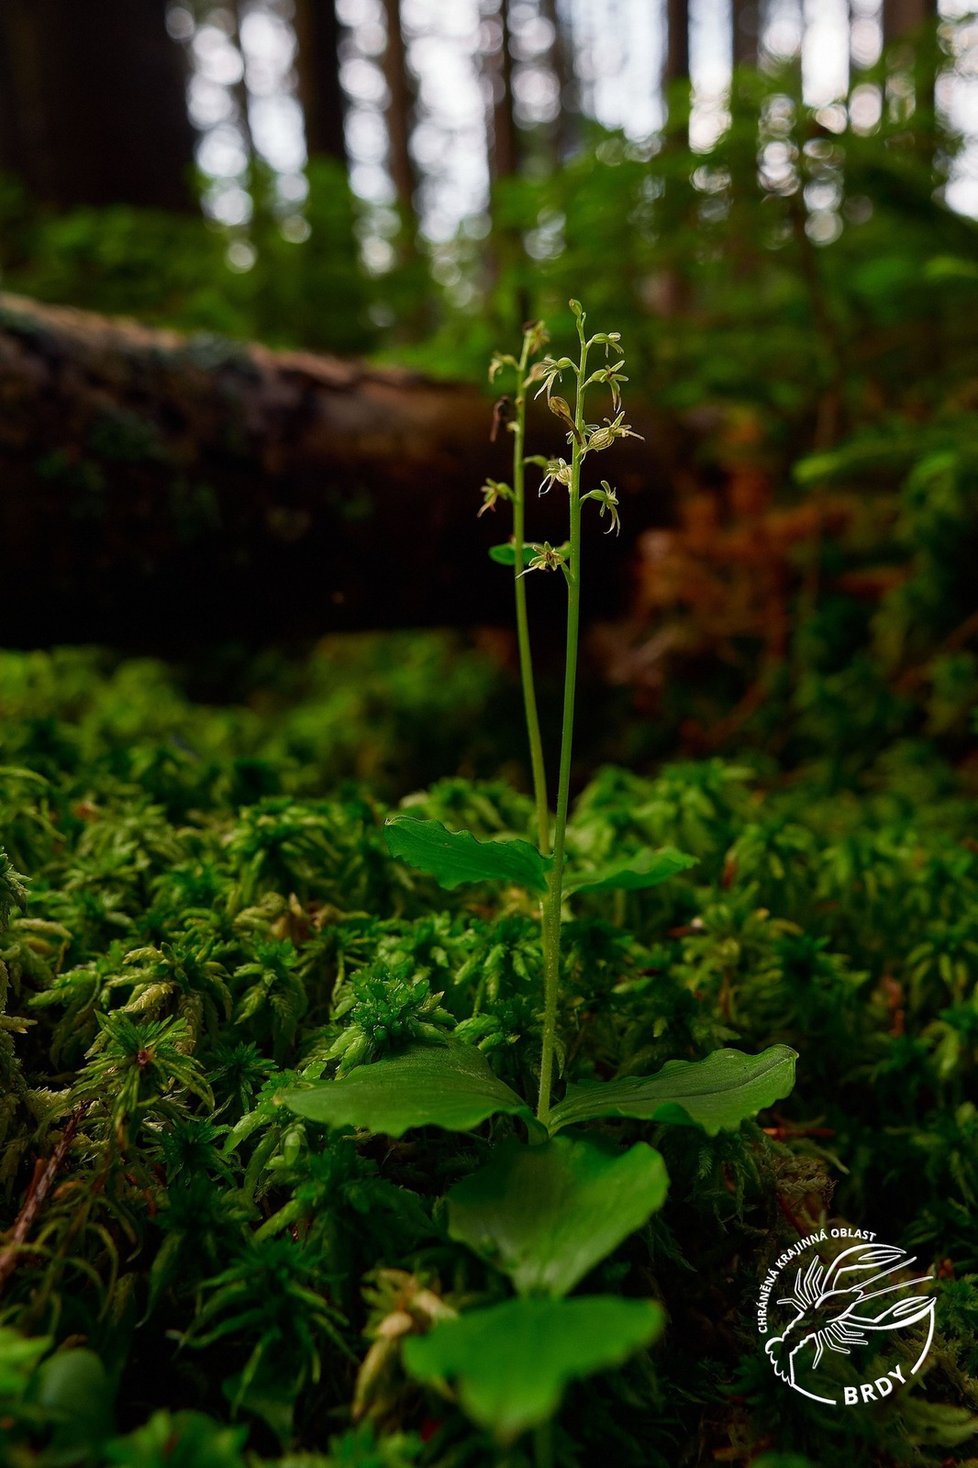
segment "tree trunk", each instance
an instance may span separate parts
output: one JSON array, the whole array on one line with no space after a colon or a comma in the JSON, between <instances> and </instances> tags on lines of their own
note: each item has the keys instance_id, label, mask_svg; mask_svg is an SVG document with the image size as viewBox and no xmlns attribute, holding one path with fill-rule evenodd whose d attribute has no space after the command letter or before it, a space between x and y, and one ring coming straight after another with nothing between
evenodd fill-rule
<instances>
[{"instance_id":1,"label":"tree trunk","mask_svg":"<svg viewBox=\"0 0 978 1468\"><path fill-rule=\"evenodd\" d=\"M666 0L667 35L662 79L664 103L666 114L663 132L666 144L670 149L686 151L689 143L688 124L690 101L689 13L688 0ZM666 268L659 273L656 288L659 311L668 316L674 316L689 308L688 282L677 269ZM686 178L677 177L666 185L666 199L671 195L682 201L682 207L673 214L673 222L677 232L690 228L691 186ZM670 212L676 207L670 203Z\"/></svg>"},{"instance_id":2,"label":"tree trunk","mask_svg":"<svg viewBox=\"0 0 978 1468\"><path fill-rule=\"evenodd\" d=\"M498 19L501 32L498 67L493 73L493 115L491 171L494 179L508 178L517 175L519 164L519 144L513 109L513 62L509 16L509 0L499 0Z\"/></svg>"},{"instance_id":3,"label":"tree trunk","mask_svg":"<svg viewBox=\"0 0 978 1468\"><path fill-rule=\"evenodd\" d=\"M667 20L667 39L663 82L667 89L677 82L689 82L690 71L689 50L689 17L687 0L667 0L666 10Z\"/></svg>"},{"instance_id":4,"label":"tree trunk","mask_svg":"<svg viewBox=\"0 0 978 1468\"><path fill-rule=\"evenodd\" d=\"M333 0L296 0L295 25L298 43L297 64L300 101L303 109L307 150L312 157L328 157L346 165L347 161L344 126L345 100L339 78L339 57L340 27Z\"/></svg>"},{"instance_id":5,"label":"tree trunk","mask_svg":"<svg viewBox=\"0 0 978 1468\"><path fill-rule=\"evenodd\" d=\"M230 22L228 40L237 52L241 63L241 72L238 80L230 89L235 104L236 120L250 168L256 162L257 156L251 125L250 98L247 80L247 60L241 40L242 18L242 8L240 0L232 0L229 10Z\"/></svg>"},{"instance_id":6,"label":"tree trunk","mask_svg":"<svg viewBox=\"0 0 978 1468\"><path fill-rule=\"evenodd\" d=\"M940 60L935 29L939 13L937 0L883 0L883 46L890 48L895 71L904 71L912 76L916 117L914 131L916 149L924 162L932 163L938 146L936 123L936 102L937 78Z\"/></svg>"},{"instance_id":7,"label":"tree trunk","mask_svg":"<svg viewBox=\"0 0 978 1468\"><path fill-rule=\"evenodd\" d=\"M756 66L759 58L760 14L760 0L732 0L731 10L732 28L732 56L734 66Z\"/></svg>"},{"instance_id":8,"label":"tree trunk","mask_svg":"<svg viewBox=\"0 0 978 1468\"><path fill-rule=\"evenodd\" d=\"M896 41L920 31L927 22L936 18L938 11L937 0L883 0L883 33L884 45L889 45Z\"/></svg>"},{"instance_id":9,"label":"tree trunk","mask_svg":"<svg viewBox=\"0 0 978 1468\"><path fill-rule=\"evenodd\" d=\"M414 90L408 72L406 51L401 24L399 0L384 0L387 36L384 58L384 72L389 95L387 114L389 145L389 167L400 207L407 223L413 227L415 208L414 200L418 179L410 148L415 106Z\"/></svg>"},{"instance_id":10,"label":"tree trunk","mask_svg":"<svg viewBox=\"0 0 978 1468\"><path fill-rule=\"evenodd\" d=\"M488 276L495 285L507 276L516 283L510 300L505 300L496 292L497 316L504 322L525 322L531 311L530 297L525 282L525 253L522 230L512 219L499 224L498 186L519 173L521 148L514 113L513 72L509 0L498 0L494 17L499 27L499 48L488 57L487 72L492 89L491 132L489 155L490 187L490 216L494 224L491 248L485 259Z\"/></svg>"},{"instance_id":11,"label":"tree trunk","mask_svg":"<svg viewBox=\"0 0 978 1468\"><path fill-rule=\"evenodd\" d=\"M484 477L508 478L508 435L490 444L491 400L476 389L435 383L413 374L305 354L192 338L8 296L0 299L0 540L0 626L6 646L85 641L167 651L223 638L255 643L349 628L510 623L511 579L487 557L488 547L509 537L505 510L477 518ZM619 609L629 587L627 545L663 511L648 485L669 483L676 469L648 447L670 441L662 424L636 421L647 442L620 448L617 481L629 538L596 539L588 590L589 611L606 616ZM557 543L564 535L556 496L533 502L532 535ZM532 430L545 452L561 451L559 428L544 411ZM542 614L560 609L547 577L532 577Z\"/></svg>"},{"instance_id":12,"label":"tree trunk","mask_svg":"<svg viewBox=\"0 0 978 1468\"><path fill-rule=\"evenodd\" d=\"M552 163L555 169L560 167L574 152L578 142L580 103L575 63L574 40L570 16L563 14L556 0L541 0L540 13L553 26L554 38L550 51L550 63L558 89L559 109L552 129L553 149Z\"/></svg>"},{"instance_id":13,"label":"tree trunk","mask_svg":"<svg viewBox=\"0 0 978 1468\"><path fill-rule=\"evenodd\" d=\"M191 185L195 136L187 115L185 66L180 47L165 31L165 0L103 0L95 7L68 0L4 0L0 7L0 167L19 175L35 197L59 207L120 203L184 210L196 208Z\"/></svg>"}]
</instances>

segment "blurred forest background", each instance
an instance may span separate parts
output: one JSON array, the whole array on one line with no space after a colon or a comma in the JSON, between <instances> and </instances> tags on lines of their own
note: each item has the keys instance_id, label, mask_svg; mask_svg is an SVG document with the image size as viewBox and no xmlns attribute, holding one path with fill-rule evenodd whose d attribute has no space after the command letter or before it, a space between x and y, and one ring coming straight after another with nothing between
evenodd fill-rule
<instances>
[{"instance_id":1,"label":"blurred forest background","mask_svg":"<svg viewBox=\"0 0 978 1468\"><path fill-rule=\"evenodd\" d=\"M610 308L659 319L714 302L702 294L719 273L732 310L738 283L778 264L814 280L876 253L898 209L909 226L932 195L966 217L978 215L978 18L964 0L473 0L238 0L234 3L106 0L95 15L61 0L6 0L0 11L0 166L5 172L1 265L7 289L188 327L344 353L439 339L424 365L481 374L484 351L512 322L510 306L563 305L566 280L594 282ZM880 264L876 294L906 283ZM828 252L813 266L808 248Z\"/></svg>"},{"instance_id":2,"label":"blurred forest background","mask_svg":"<svg viewBox=\"0 0 978 1468\"><path fill-rule=\"evenodd\" d=\"M647 448L627 458L626 533L598 571L589 646L592 663L640 716L641 736L701 751L754 735L783 755L837 746L855 759L894 737L937 739L964 757L978 688L973 568L978 554L978 17L962 0L661 0L236 0L104 0L97 11L53 0L4 0L0 14L0 285L8 292L190 332L193 371L221 373L243 340L407 365L449 383L483 383L490 351L513 344L523 319L545 316L555 336L569 330L568 296L582 297L595 324L623 331ZM383 509L358 508L358 465L344 460L341 522L347 563L380 566L371 591L330 580L301 628L325 627L507 621L506 587L487 603L475 480L421 445L408 492L442 499L416 575L401 553L405 533L427 539ZM50 504L46 536L64 519L75 551L116 490L160 471L183 542L235 542L231 496L213 463L171 482L165 411L131 382L122 404L28 456L8 413L3 446ZM8 298L0 325L8 406L47 350L46 326ZM311 583L289 558L305 534L304 502L281 495L262 523L286 549L268 585ZM95 564L112 624L139 627L139 597L115 575L130 551L124 540ZM75 596L81 636L99 589L71 579L61 544L20 557L35 587L53 567ZM252 563L264 551L237 547L246 568L228 618L255 639ZM499 468L485 441L489 403L478 409L472 476ZM183 610L206 631L184 561ZM63 610L34 640L70 639ZM285 452L279 442L261 466L273 482ZM13 641L32 640L4 603ZM286 631L265 604L266 631Z\"/></svg>"},{"instance_id":3,"label":"blurred forest background","mask_svg":"<svg viewBox=\"0 0 978 1468\"><path fill-rule=\"evenodd\" d=\"M424 1397L400 1369L400 1341L442 1317L509 1289L431 1206L489 1147L439 1132L323 1144L276 1103L282 1086L447 1036L477 1045L525 1096L537 1091L539 927L530 896L482 882L445 893L389 855L381 824L392 807L485 837L530 836L534 817L513 620L513 576L486 553L511 531L506 511L478 517L481 484L511 475L510 435L491 437L490 354L518 350L522 323L543 317L559 352L576 338L569 297L583 301L591 331L622 333L631 436L601 459L621 499L621 536L592 515L583 550L584 631L568 847L583 872L674 844L698 864L649 893L583 885L564 929L560 1053L569 1080L644 1076L669 1060L783 1042L800 1052L797 1092L737 1134L654 1123L673 1184L663 1215L591 1275L603 1290L661 1295L671 1322L664 1350L571 1390L556 1433L534 1435L537 1464L943 1467L978 1462L978 832L978 12L958 0L52 0L0 0L0 1201L12 1223L0 1235L0 1460L40 1468L90 1464L459 1468L504 1460L441 1391ZM912 1393L820 1418L769 1369L754 1332L758 1285L781 1245L832 1218L884 1232L938 1278L935 1348ZM544 747L555 768L567 600L561 576L526 578ZM623 1354L576 1358L549 1329L538 1358L555 1385ZM528 537L564 540L560 489L541 497L528 484ZM563 426L536 403L530 452L565 455ZM515 1251L542 1235L514 1210Z\"/></svg>"}]
</instances>

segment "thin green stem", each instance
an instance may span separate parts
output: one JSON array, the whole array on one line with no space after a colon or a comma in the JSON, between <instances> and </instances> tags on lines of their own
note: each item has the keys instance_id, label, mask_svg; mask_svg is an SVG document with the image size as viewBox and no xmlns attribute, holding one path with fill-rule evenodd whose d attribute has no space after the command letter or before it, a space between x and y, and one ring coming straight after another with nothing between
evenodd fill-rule
<instances>
[{"instance_id":1,"label":"thin green stem","mask_svg":"<svg viewBox=\"0 0 978 1468\"><path fill-rule=\"evenodd\" d=\"M561 916L566 827L569 805L580 618L581 562L581 508L580 485L584 422L584 394L588 348L579 322L581 349L578 376L569 496L570 542L567 566L568 601L564 693L557 803L554 831L553 858L543 910L542 935L544 954L544 1013L537 1118L544 1123L548 1121L552 1086L559 983Z\"/></svg>"},{"instance_id":2,"label":"thin green stem","mask_svg":"<svg viewBox=\"0 0 978 1468\"><path fill-rule=\"evenodd\" d=\"M525 532L525 462L526 389L525 381L528 359L530 336L526 332L517 371L518 381L514 430L513 507L514 577L517 634L521 681L530 754L539 846L542 853L548 849L550 821L545 767L536 698L526 598L526 585L522 575Z\"/></svg>"}]
</instances>

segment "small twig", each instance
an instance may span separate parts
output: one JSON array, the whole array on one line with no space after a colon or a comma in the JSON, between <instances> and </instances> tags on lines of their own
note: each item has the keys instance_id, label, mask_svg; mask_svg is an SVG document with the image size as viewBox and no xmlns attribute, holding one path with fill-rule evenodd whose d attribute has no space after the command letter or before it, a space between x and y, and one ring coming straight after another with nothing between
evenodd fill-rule
<instances>
[{"instance_id":1,"label":"small twig","mask_svg":"<svg viewBox=\"0 0 978 1468\"><path fill-rule=\"evenodd\" d=\"M0 1293L4 1289L15 1268L23 1246L27 1240L61 1169L79 1126L91 1103L87 1101L79 1104L71 1115L53 1152L45 1163L38 1159L24 1202L0 1254Z\"/></svg>"}]
</instances>

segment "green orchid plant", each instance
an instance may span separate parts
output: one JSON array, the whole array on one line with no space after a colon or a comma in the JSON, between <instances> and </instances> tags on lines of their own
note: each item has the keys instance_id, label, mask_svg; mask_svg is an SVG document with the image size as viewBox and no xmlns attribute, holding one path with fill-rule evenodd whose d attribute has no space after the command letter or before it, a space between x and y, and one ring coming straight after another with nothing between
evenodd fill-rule
<instances>
[{"instance_id":1,"label":"green orchid plant","mask_svg":"<svg viewBox=\"0 0 978 1468\"><path fill-rule=\"evenodd\" d=\"M461 1314L404 1343L403 1364L420 1381L453 1386L461 1407L505 1447L527 1430L536 1430L538 1463L552 1462L551 1421L567 1383L619 1364L654 1340L664 1327L664 1310L653 1300L591 1294L569 1296L588 1273L661 1208L669 1184L662 1155L643 1140L619 1150L579 1129L600 1119L626 1118L699 1127L709 1134L731 1128L787 1095L793 1085L795 1051L778 1044L755 1056L724 1048L699 1061L673 1060L655 1074L568 1085L556 1101L562 922L566 905L579 896L647 890L694 865L694 859L669 846L599 869L578 867L568 860L567 847L586 506L593 500L609 531L620 531L618 496L606 478L592 489L581 485L594 457L634 434L620 401L625 367L619 332L587 333L585 311L571 300L578 338L576 358L545 353L549 335L540 321L524 329L520 355L494 355L489 378L512 378L512 483L486 480L481 513L506 503L512 510L512 537L490 554L512 570L519 660L534 796L536 844L520 839L484 840L404 812L388 818L385 837L391 854L451 889L470 882L521 886L539 904L542 953L539 1083L535 1104L498 1078L480 1049L436 1034L342 1076L287 1090L279 1099L294 1113L333 1128L351 1127L395 1137L425 1125L466 1133L497 1117L513 1118L524 1127L525 1141L513 1135L512 1123L501 1126L488 1163L447 1192L447 1233L510 1278L514 1298ZM536 571L558 573L566 592L566 649L555 809L551 808L534 679L525 577ZM540 493L561 491L567 495L568 537L559 547L526 539L526 469L542 470ZM563 456L526 453L527 400L531 391L544 398L568 445ZM607 391L612 415L595 424L586 416L589 394Z\"/></svg>"}]
</instances>

